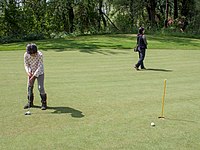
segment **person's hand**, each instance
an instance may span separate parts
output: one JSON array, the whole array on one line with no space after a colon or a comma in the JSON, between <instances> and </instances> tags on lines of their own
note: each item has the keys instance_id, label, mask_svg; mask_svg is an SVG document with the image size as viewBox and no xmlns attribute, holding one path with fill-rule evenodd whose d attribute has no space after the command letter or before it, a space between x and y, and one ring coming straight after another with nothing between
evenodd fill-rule
<instances>
[{"instance_id":1,"label":"person's hand","mask_svg":"<svg viewBox=\"0 0 200 150\"><path fill-rule=\"evenodd\" d=\"M29 78L29 84L31 84L32 85L36 77L33 75Z\"/></svg>"},{"instance_id":2,"label":"person's hand","mask_svg":"<svg viewBox=\"0 0 200 150\"><path fill-rule=\"evenodd\" d=\"M33 75L30 71L28 74L29 80Z\"/></svg>"},{"instance_id":3,"label":"person's hand","mask_svg":"<svg viewBox=\"0 0 200 150\"><path fill-rule=\"evenodd\" d=\"M36 78L30 71L28 74L29 82L29 84L32 85L35 78Z\"/></svg>"}]
</instances>

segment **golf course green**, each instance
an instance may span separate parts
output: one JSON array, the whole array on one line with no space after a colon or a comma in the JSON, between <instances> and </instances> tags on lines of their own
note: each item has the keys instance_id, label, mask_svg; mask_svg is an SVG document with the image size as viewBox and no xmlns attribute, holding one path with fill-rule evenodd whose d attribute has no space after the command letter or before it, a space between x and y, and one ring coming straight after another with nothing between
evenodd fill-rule
<instances>
[{"instance_id":1,"label":"golf course green","mask_svg":"<svg viewBox=\"0 0 200 150\"><path fill-rule=\"evenodd\" d=\"M41 104L36 82L34 89L34 107L30 109L32 115L26 116L23 107L27 102L27 77L24 68L23 56L27 42L4 44L0 44L0 116L1 120L0 127L0 150L37 150L41 149L54 150L164 150L168 149L187 150L197 150L200 146L200 100L200 68L200 39L181 37L147 35L148 45L145 61L146 70L142 70L136 71L133 67L138 60L138 54L132 50L136 43L136 35L130 34L117 34L111 35L99 35L70 37L63 39L52 39L48 40L34 41L38 46L39 50L43 52L44 58L45 80L45 87L47 94L47 110L40 110ZM165 119L158 118L161 114L164 81L166 78L166 92L164 104L164 115ZM156 126L151 126L152 121Z\"/></svg>"}]
</instances>

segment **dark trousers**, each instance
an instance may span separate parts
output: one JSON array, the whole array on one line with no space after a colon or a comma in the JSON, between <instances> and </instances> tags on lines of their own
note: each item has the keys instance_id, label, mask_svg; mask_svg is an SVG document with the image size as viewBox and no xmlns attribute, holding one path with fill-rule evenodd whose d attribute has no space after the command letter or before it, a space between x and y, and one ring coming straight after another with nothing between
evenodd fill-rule
<instances>
[{"instance_id":1,"label":"dark trousers","mask_svg":"<svg viewBox=\"0 0 200 150\"><path fill-rule=\"evenodd\" d=\"M140 48L138 52L139 54L139 59L136 65L135 65L138 69L140 66L142 70L143 69L146 68L144 66L144 62L143 62L145 58L146 49L144 49Z\"/></svg>"},{"instance_id":2,"label":"dark trousers","mask_svg":"<svg viewBox=\"0 0 200 150\"><path fill-rule=\"evenodd\" d=\"M44 95L45 94L44 83L44 74L41 74L43 75L39 75L37 78L38 84L38 89L40 93L40 94ZM28 95L29 95L33 94L33 91L35 79L31 85L28 78L28 83L27 81L28 87Z\"/></svg>"}]
</instances>

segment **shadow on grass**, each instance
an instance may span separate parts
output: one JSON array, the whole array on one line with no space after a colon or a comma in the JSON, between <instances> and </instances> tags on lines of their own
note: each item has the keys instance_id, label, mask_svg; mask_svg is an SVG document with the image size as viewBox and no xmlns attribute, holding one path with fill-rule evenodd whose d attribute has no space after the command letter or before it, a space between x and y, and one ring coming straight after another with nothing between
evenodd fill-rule
<instances>
[{"instance_id":1,"label":"shadow on grass","mask_svg":"<svg viewBox=\"0 0 200 150\"><path fill-rule=\"evenodd\" d=\"M82 37L82 39L79 38L75 39L57 39L45 41L39 41L38 44L40 45L40 49L44 51L52 50L56 52L71 51L78 51L91 54L98 53L106 55L111 54L123 54L127 53L127 50L131 48L124 43L120 43L117 39L117 36L116 38L109 41L107 36L107 39L103 41L101 40L92 39L92 37L88 38L89 37ZM116 51L116 50L120 50L121 51ZM84 39L84 43L83 41ZM123 53L122 51L123 49Z\"/></svg>"},{"instance_id":2,"label":"shadow on grass","mask_svg":"<svg viewBox=\"0 0 200 150\"><path fill-rule=\"evenodd\" d=\"M193 47L197 47L195 49L197 48L197 50L199 46L199 42L195 42L198 40L194 38L184 37L183 35L182 37L176 36L160 36L148 35L151 37L148 37L152 40L159 41L161 43L166 43L167 40L167 44L167 45L171 44L174 45L175 43L175 46L178 42L178 45L179 49L182 49L182 47L190 47L192 45ZM165 45L166 45L166 44L162 44Z\"/></svg>"},{"instance_id":3,"label":"shadow on grass","mask_svg":"<svg viewBox=\"0 0 200 150\"><path fill-rule=\"evenodd\" d=\"M71 116L76 118L80 118L84 117L84 116L81 111L78 110L73 108L67 107L49 107L46 109L50 109L55 110L51 113L54 114L63 114L64 113L69 114L67 113L71 114Z\"/></svg>"},{"instance_id":4,"label":"shadow on grass","mask_svg":"<svg viewBox=\"0 0 200 150\"><path fill-rule=\"evenodd\" d=\"M80 111L76 109L68 107L49 107L48 105L47 110L52 110L54 111L50 113L55 114L71 114L71 116L76 118L80 118L84 117L83 113ZM39 106L33 106L33 108L42 108Z\"/></svg>"},{"instance_id":5,"label":"shadow on grass","mask_svg":"<svg viewBox=\"0 0 200 150\"><path fill-rule=\"evenodd\" d=\"M188 120L180 118L168 118L168 117L164 119L168 120L177 121L184 122L197 123L199 122L197 122L192 120Z\"/></svg>"},{"instance_id":6,"label":"shadow on grass","mask_svg":"<svg viewBox=\"0 0 200 150\"><path fill-rule=\"evenodd\" d=\"M153 68L144 69L147 71L154 71L167 72L172 72L174 70L162 69L157 69Z\"/></svg>"}]
</instances>

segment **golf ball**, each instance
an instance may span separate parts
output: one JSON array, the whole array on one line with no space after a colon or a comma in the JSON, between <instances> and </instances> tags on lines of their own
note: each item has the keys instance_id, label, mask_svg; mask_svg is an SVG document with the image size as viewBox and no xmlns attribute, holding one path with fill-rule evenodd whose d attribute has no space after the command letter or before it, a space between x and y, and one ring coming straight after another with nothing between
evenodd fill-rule
<instances>
[{"instance_id":1,"label":"golf ball","mask_svg":"<svg viewBox=\"0 0 200 150\"><path fill-rule=\"evenodd\" d=\"M151 122L151 126L155 126L155 123L153 122Z\"/></svg>"},{"instance_id":2,"label":"golf ball","mask_svg":"<svg viewBox=\"0 0 200 150\"><path fill-rule=\"evenodd\" d=\"M32 112L28 111L24 114L27 115L31 115L31 113Z\"/></svg>"}]
</instances>

